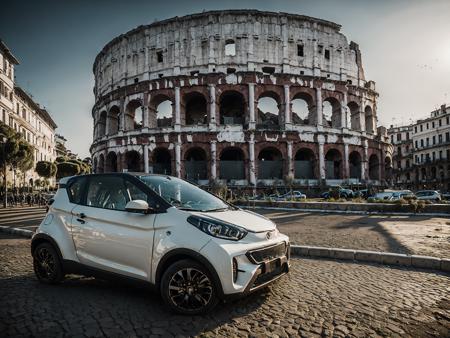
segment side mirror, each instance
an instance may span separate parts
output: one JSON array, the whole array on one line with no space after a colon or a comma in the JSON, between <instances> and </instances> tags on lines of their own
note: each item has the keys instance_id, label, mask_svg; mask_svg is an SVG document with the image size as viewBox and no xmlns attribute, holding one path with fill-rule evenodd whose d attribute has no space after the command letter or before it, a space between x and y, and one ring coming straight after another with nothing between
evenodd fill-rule
<instances>
[{"instance_id":1,"label":"side mirror","mask_svg":"<svg viewBox=\"0 0 450 338\"><path fill-rule=\"evenodd\" d=\"M146 214L153 213L154 209L149 207L148 203L146 201L142 200L133 200L131 201L130 201L126 204L125 209L127 212L142 213Z\"/></svg>"}]
</instances>

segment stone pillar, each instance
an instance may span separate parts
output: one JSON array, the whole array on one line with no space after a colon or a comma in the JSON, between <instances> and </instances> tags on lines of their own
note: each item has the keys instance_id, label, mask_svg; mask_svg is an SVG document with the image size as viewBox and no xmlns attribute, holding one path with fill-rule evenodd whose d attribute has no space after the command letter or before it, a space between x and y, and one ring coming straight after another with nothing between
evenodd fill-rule
<instances>
[{"instance_id":1,"label":"stone pillar","mask_svg":"<svg viewBox=\"0 0 450 338\"><path fill-rule=\"evenodd\" d=\"M109 112L107 112L106 116L105 131L104 135L109 135L110 123Z\"/></svg>"},{"instance_id":2,"label":"stone pillar","mask_svg":"<svg viewBox=\"0 0 450 338\"><path fill-rule=\"evenodd\" d=\"M284 94L285 112L284 110L285 116L285 129L290 129L291 123L290 104L290 86L288 85L284 85Z\"/></svg>"},{"instance_id":3,"label":"stone pillar","mask_svg":"<svg viewBox=\"0 0 450 338\"><path fill-rule=\"evenodd\" d=\"M176 177L180 178L181 176L181 145L178 141L176 144L175 142L175 161Z\"/></svg>"},{"instance_id":4,"label":"stone pillar","mask_svg":"<svg viewBox=\"0 0 450 338\"><path fill-rule=\"evenodd\" d=\"M324 138L322 135L318 135L319 153L319 176L321 180L325 180L326 178L325 165L324 146Z\"/></svg>"},{"instance_id":5,"label":"stone pillar","mask_svg":"<svg viewBox=\"0 0 450 338\"><path fill-rule=\"evenodd\" d=\"M343 164L344 164L343 168L344 170L343 177L344 179L348 179L350 177L349 166L349 147L348 143L344 142L344 160Z\"/></svg>"},{"instance_id":6,"label":"stone pillar","mask_svg":"<svg viewBox=\"0 0 450 338\"><path fill-rule=\"evenodd\" d=\"M149 126L149 113L148 108L145 104L141 107L142 111L142 116L143 120L142 124L143 128L148 128Z\"/></svg>"},{"instance_id":7,"label":"stone pillar","mask_svg":"<svg viewBox=\"0 0 450 338\"><path fill-rule=\"evenodd\" d=\"M214 181L217 177L216 158L216 141L211 141L210 145L211 159L211 173L210 177L211 181Z\"/></svg>"},{"instance_id":8,"label":"stone pillar","mask_svg":"<svg viewBox=\"0 0 450 338\"><path fill-rule=\"evenodd\" d=\"M320 126L323 124L323 112L322 99L322 95L321 88L316 88L316 105L317 115L316 117L317 121L317 125Z\"/></svg>"},{"instance_id":9,"label":"stone pillar","mask_svg":"<svg viewBox=\"0 0 450 338\"><path fill-rule=\"evenodd\" d=\"M254 83L250 83L248 84L249 96L249 129L255 129L256 125L255 114L255 102L254 89L255 85Z\"/></svg>"},{"instance_id":10,"label":"stone pillar","mask_svg":"<svg viewBox=\"0 0 450 338\"><path fill-rule=\"evenodd\" d=\"M125 113L126 115L125 108L125 101L123 98L120 103L121 108L120 106L119 124L119 131L124 131L125 129Z\"/></svg>"},{"instance_id":11,"label":"stone pillar","mask_svg":"<svg viewBox=\"0 0 450 338\"><path fill-rule=\"evenodd\" d=\"M255 135L251 134L251 138L249 141L249 177L250 183L251 185L256 186L256 178L255 159L255 145L254 136Z\"/></svg>"},{"instance_id":12,"label":"stone pillar","mask_svg":"<svg viewBox=\"0 0 450 338\"><path fill-rule=\"evenodd\" d=\"M180 130L181 121L180 98L180 87L175 87L175 130Z\"/></svg>"},{"instance_id":13,"label":"stone pillar","mask_svg":"<svg viewBox=\"0 0 450 338\"><path fill-rule=\"evenodd\" d=\"M293 142L291 141L287 141L287 150L288 168L288 176L294 178L294 170L293 151Z\"/></svg>"},{"instance_id":14,"label":"stone pillar","mask_svg":"<svg viewBox=\"0 0 450 338\"><path fill-rule=\"evenodd\" d=\"M363 180L367 180L368 170L368 145L367 140L363 140L363 158L361 166L361 179Z\"/></svg>"},{"instance_id":15,"label":"stone pillar","mask_svg":"<svg viewBox=\"0 0 450 338\"><path fill-rule=\"evenodd\" d=\"M344 93L344 97L342 102L341 105L341 128L349 128L349 126L347 124L347 93Z\"/></svg>"},{"instance_id":16,"label":"stone pillar","mask_svg":"<svg viewBox=\"0 0 450 338\"><path fill-rule=\"evenodd\" d=\"M144 145L143 150L144 148L143 160L144 158L144 171L145 173L149 173L149 158L148 153L149 147L148 145Z\"/></svg>"},{"instance_id":17,"label":"stone pillar","mask_svg":"<svg viewBox=\"0 0 450 338\"><path fill-rule=\"evenodd\" d=\"M210 105L210 119L209 124L210 128L215 130L216 126L216 92L214 83L209 85Z\"/></svg>"}]
</instances>

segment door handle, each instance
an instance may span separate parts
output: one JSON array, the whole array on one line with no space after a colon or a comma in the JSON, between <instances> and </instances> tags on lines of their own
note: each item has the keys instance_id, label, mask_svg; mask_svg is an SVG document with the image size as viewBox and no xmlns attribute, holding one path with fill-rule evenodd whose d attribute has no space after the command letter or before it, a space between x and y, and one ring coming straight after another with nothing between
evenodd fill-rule
<instances>
[{"instance_id":1,"label":"door handle","mask_svg":"<svg viewBox=\"0 0 450 338\"><path fill-rule=\"evenodd\" d=\"M80 213L79 216L82 220L84 218L87 216L83 213Z\"/></svg>"},{"instance_id":2,"label":"door handle","mask_svg":"<svg viewBox=\"0 0 450 338\"><path fill-rule=\"evenodd\" d=\"M85 224L85 221L82 219L78 218L76 219L79 223L84 224Z\"/></svg>"}]
</instances>

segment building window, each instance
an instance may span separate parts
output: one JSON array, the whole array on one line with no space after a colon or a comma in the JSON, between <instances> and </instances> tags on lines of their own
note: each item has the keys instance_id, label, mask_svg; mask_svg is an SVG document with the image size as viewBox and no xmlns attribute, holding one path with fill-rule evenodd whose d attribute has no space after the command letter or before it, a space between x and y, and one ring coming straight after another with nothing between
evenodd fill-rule
<instances>
[{"instance_id":1,"label":"building window","mask_svg":"<svg viewBox=\"0 0 450 338\"><path fill-rule=\"evenodd\" d=\"M419 140L421 141L421 146L423 149L424 145L424 140L423 139Z\"/></svg>"},{"instance_id":2,"label":"building window","mask_svg":"<svg viewBox=\"0 0 450 338\"><path fill-rule=\"evenodd\" d=\"M423 129L423 125L420 125L420 130L422 133Z\"/></svg>"},{"instance_id":3,"label":"building window","mask_svg":"<svg viewBox=\"0 0 450 338\"><path fill-rule=\"evenodd\" d=\"M435 128L435 122L433 120L432 124L432 128Z\"/></svg>"},{"instance_id":4,"label":"building window","mask_svg":"<svg viewBox=\"0 0 450 338\"><path fill-rule=\"evenodd\" d=\"M391 135L391 142L393 145L394 141L394 135Z\"/></svg>"},{"instance_id":5,"label":"building window","mask_svg":"<svg viewBox=\"0 0 450 338\"><path fill-rule=\"evenodd\" d=\"M429 123L426 123L426 128L428 131L429 127Z\"/></svg>"},{"instance_id":6,"label":"building window","mask_svg":"<svg viewBox=\"0 0 450 338\"><path fill-rule=\"evenodd\" d=\"M325 55L324 53L325 59L329 60L330 58L330 50L326 49L325 50Z\"/></svg>"},{"instance_id":7,"label":"building window","mask_svg":"<svg viewBox=\"0 0 450 338\"><path fill-rule=\"evenodd\" d=\"M438 136L438 141L440 145L443 141L443 138L441 134L439 135Z\"/></svg>"},{"instance_id":8,"label":"building window","mask_svg":"<svg viewBox=\"0 0 450 338\"><path fill-rule=\"evenodd\" d=\"M450 132L446 132L446 142L449 142L450 140Z\"/></svg>"},{"instance_id":9,"label":"building window","mask_svg":"<svg viewBox=\"0 0 450 338\"><path fill-rule=\"evenodd\" d=\"M162 63L163 61L163 51L159 51L156 53L157 57L157 61L158 63Z\"/></svg>"},{"instance_id":10,"label":"building window","mask_svg":"<svg viewBox=\"0 0 450 338\"><path fill-rule=\"evenodd\" d=\"M397 164L397 168L400 169L401 169L401 161L398 161Z\"/></svg>"},{"instance_id":11,"label":"building window","mask_svg":"<svg viewBox=\"0 0 450 338\"><path fill-rule=\"evenodd\" d=\"M436 143L436 136L433 136L432 139L433 145L437 144Z\"/></svg>"},{"instance_id":12,"label":"building window","mask_svg":"<svg viewBox=\"0 0 450 338\"><path fill-rule=\"evenodd\" d=\"M418 146L418 142L416 139L415 143L415 147L417 150Z\"/></svg>"},{"instance_id":13,"label":"building window","mask_svg":"<svg viewBox=\"0 0 450 338\"><path fill-rule=\"evenodd\" d=\"M409 140L410 138L409 132L406 132L406 140Z\"/></svg>"},{"instance_id":14,"label":"building window","mask_svg":"<svg viewBox=\"0 0 450 338\"><path fill-rule=\"evenodd\" d=\"M440 119L439 122L439 126L442 126L442 119Z\"/></svg>"},{"instance_id":15,"label":"building window","mask_svg":"<svg viewBox=\"0 0 450 338\"><path fill-rule=\"evenodd\" d=\"M302 45L297 45L297 56L302 57L304 56L304 46Z\"/></svg>"},{"instance_id":16,"label":"building window","mask_svg":"<svg viewBox=\"0 0 450 338\"><path fill-rule=\"evenodd\" d=\"M427 136L426 141L426 145L428 148L429 144L429 139Z\"/></svg>"},{"instance_id":17,"label":"building window","mask_svg":"<svg viewBox=\"0 0 450 338\"><path fill-rule=\"evenodd\" d=\"M406 168L409 168L410 167L410 163L409 160L406 160Z\"/></svg>"},{"instance_id":18,"label":"building window","mask_svg":"<svg viewBox=\"0 0 450 338\"><path fill-rule=\"evenodd\" d=\"M236 54L236 45L234 40L230 39L227 39L225 45L225 55L228 56L235 56Z\"/></svg>"},{"instance_id":19,"label":"building window","mask_svg":"<svg viewBox=\"0 0 450 338\"><path fill-rule=\"evenodd\" d=\"M432 155L432 159L434 162L436 158L435 153L433 150Z\"/></svg>"},{"instance_id":20,"label":"building window","mask_svg":"<svg viewBox=\"0 0 450 338\"><path fill-rule=\"evenodd\" d=\"M417 133L417 126L415 126L415 133Z\"/></svg>"},{"instance_id":21,"label":"building window","mask_svg":"<svg viewBox=\"0 0 450 338\"><path fill-rule=\"evenodd\" d=\"M397 141L401 141L402 137L401 138L401 133L398 133L397 136Z\"/></svg>"},{"instance_id":22,"label":"building window","mask_svg":"<svg viewBox=\"0 0 450 338\"><path fill-rule=\"evenodd\" d=\"M440 150L439 153L439 159L443 160L442 159L442 150Z\"/></svg>"},{"instance_id":23,"label":"building window","mask_svg":"<svg viewBox=\"0 0 450 338\"><path fill-rule=\"evenodd\" d=\"M398 147L397 150L398 155L401 156L401 147Z\"/></svg>"}]
</instances>

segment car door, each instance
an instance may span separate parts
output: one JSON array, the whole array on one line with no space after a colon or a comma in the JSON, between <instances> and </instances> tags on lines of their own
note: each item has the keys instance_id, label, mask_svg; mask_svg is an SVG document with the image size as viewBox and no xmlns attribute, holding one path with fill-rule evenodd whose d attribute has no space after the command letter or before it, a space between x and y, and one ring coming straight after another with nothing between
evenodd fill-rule
<instances>
[{"instance_id":1,"label":"car door","mask_svg":"<svg viewBox=\"0 0 450 338\"><path fill-rule=\"evenodd\" d=\"M156 215L151 214L127 212L124 207L128 201L139 199L149 201L150 196L123 175L96 175L90 177L82 205L77 205L72 211L72 231L78 259L83 264L93 267L149 281L153 239L153 226Z\"/></svg>"}]
</instances>

